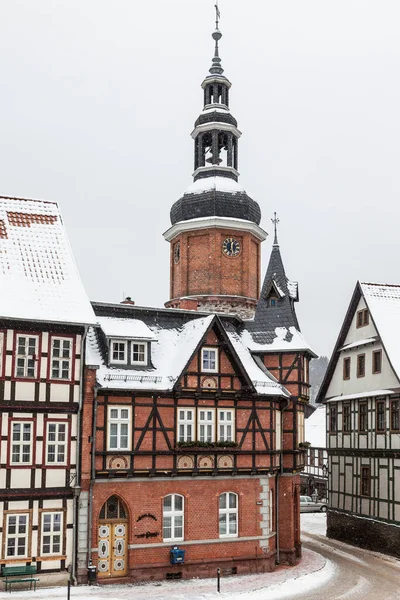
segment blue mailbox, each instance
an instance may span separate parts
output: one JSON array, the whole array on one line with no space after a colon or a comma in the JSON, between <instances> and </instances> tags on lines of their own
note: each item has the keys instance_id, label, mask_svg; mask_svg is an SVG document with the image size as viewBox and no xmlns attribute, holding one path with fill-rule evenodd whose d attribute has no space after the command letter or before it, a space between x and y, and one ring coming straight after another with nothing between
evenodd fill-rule
<instances>
[{"instance_id":1,"label":"blue mailbox","mask_svg":"<svg viewBox=\"0 0 400 600\"><path fill-rule=\"evenodd\" d=\"M174 546L170 551L170 560L171 564L183 564L185 559L185 550L181 549L177 546Z\"/></svg>"}]
</instances>

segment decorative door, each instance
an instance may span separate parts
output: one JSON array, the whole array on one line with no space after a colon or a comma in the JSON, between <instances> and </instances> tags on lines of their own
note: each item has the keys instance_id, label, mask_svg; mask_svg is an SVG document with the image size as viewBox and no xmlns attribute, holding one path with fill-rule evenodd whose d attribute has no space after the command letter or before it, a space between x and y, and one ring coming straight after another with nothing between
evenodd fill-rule
<instances>
[{"instance_id":1,"label":"decorative door","mask_svg":"<svg viewBox=\"0 0 400 600\"><path fill-rule=\"evenodd\" d=\"M100 514L100 520L98 532L99 545L98 546L98 574L99 578L112 577L122 577L127 575L128 571L128 554L127 550L128 538L128 522L126 509L119 499L114 496L109 499L104 505Z\"/></svg>"}]
</instances>

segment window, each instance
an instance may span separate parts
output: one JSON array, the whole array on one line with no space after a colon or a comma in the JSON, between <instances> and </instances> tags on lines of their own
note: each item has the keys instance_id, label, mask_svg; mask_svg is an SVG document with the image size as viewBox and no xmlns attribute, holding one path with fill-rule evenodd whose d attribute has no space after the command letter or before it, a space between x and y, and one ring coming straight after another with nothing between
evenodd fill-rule
<instances>
[{"instance_id":1,"label":"window","mask_svg":"<svg viewBox=\"0 0 400 600\"><path fill-rule=\"evenodd\" d=\"M343 361L343 378L344 380L348 380L350 379L351 367L351 359L350 357L346 357Z\"/></svg>"},{"instance_id":2,"label":"window","mask_svg":"<svg viewBox=\"0 0 400 600\"><path fill-rule=\"evenodd\" d=\"M21 378L37 378L38 350L38 336L17 335L17 350L15 376Z\"/></svg>"},{"instance_id":3,"label":"window","mask_svg":"<svg viewBox=\"0 0 400 600\"><path fill-rule=\"evenodd\" d=\"M118 364L127 364L127 342L122 340L111 340L110 347L110 362Z\"/></svg>"},{"instance_id":4,"label":"window","mask_svg":"<svg viewBox=\"0 0 400 600\"><path fill-rule=\"evenodd\" d=\"M109 427L108 432L108 450L130 450L130 437L129 433L130 417L130 408L118 407L109 407L108 411L108 423Z\"/></svg>"},{"instance_id":5,"label":"window","mask_svg":"<svg viewBox=\"0 0 400 600\"><path fill-rule=\"evenodd\" d=\"M329 431L333 433L337 432L337 406L335 405L330 405L329 410Z\"/></svg>"},{"instance_id":6,"label":"window","mask_svg":"<svg viewBox=\"0 0 400 600\"><path fill-rule=\"evenodd\" d=\"M323 458L323 450L318 450L318 467L321 468L322 468L324 463Z\"/></svg>"},{"instance_id":7,"label":"window","mask_svg":"<svg viewBox=\"0 0 400 600\"><path fill-rule=\"evenodd\" d=\"M357 377L360 378L365 376L365 354L361 354L357 356Z\"/></svg>"},{"instance_id":8,"label":"window","mask_svg":"<svg viewBox=\"0 0 400 600\"><path fill-rule=\"evenodd\" d=\"M282 416L280 410L276 410L275 413L275 449L279 452L282 448L282 441L281 422L281 418Z\"/></svg>"},{"instance_id":9,"label":"window","mask_svg":"<svg viewBox=\"0 0 400 600\"><path fill-rule=\"evenodd\" d=\"M52 513L48 512L42 513L41 526L41 555L50 555L61 554L62 550L62 512L56 512Z\"/></svg>"},{"instance_id":10,"label":"window","mask_svg":"<svg viewBox=\"0 0 400 600\"><path fill-rule=\"evenodd\" d=\"M369 313L367 309L364 309L357 312L357 328L364 327L362 326L367 326L369 323Z\"/></svg>"},{"instance_id":11,"label":"window","mask_svg":"<svg viewBox=\"0 0 400 600\"><path fill-rule=\"evenodd\" d=\"M379 432L385 432L386 428L386 404L385 400L380 400L376 402L376 431Z\"/></svg>"},{"instance_id":12,"label":"window","mask_svg":"<svg viewBox=\"0 0 400 600\"><path fill-rule=\"evenodd\" d=\"M28 465L32 463L32 422L15 421L11 423L11 435L12 439L11 450L11 464L16 465L20 464L23 465Z\"/></svg>"},{"instance_id":13,"label":"window","mask_svg":"<svg viewBox=\"0 0 400 600\"><path fill-rule=\"evenodd\" d=\"M310 450L310 466L315 466L315 451L312 447Z\"/></svg>"},{"instance_id":14,"label":"window","mask_svg":"<svg viewBox=\"0 0 400 600\"><path fill-rule=\"evenodd\" d=\"M219 496L219 533L220 537L238 537L238 497L236 493L228 492Z\"/></svg>"},{"instance_id":15,"label":"window","mask_svg":"<svg viewBox=\"0 0 400 600\"><path fill-rule=\"evenodd\" d=\"M373 374L381 373L382 367L382 352L383 351L379 350L378 351L374 351L372 355L372 370Z\"/></svg>"},{"instance_id":16,"label":"window","mask_svg":"<svg viewBox=\"0 0 400 600\"><path fill-rule=\"evenodd\" d=\"M0 377L3 376L3 369L5 354L5 335L3 331L0 331Z\"/></svg>"},{"instance_id":17,"label":"window","mask_svg":"<svg viewBox=\"0 0 400 600\"><path fill-rule=\"evenodd\" d=\"M184 538L184 497L180 495L174 494L165 497L163 501L163 541L182 541Z\"/></svg>"},{"instance_id":18,"label":"window","mask_svg":"<svg viewBox=\"0 0 400 600\"><path fill-rule=\"evenodd\" d=\"M362 466L361 469L361 495L364 496L370 496L371 494L371 480L370 467L368 466Z\"/></svg>"},{"instance_id":19,"label":"window","mask_svg":"<svg viewBox=\"0 0 400 600\"><path fill-rule=\"evenodd\" d=\"M194 417L194 409L183 409L178 409L178 442L190 442L194 441L195 424Z\"/></svg>"},{"instance_id":20,"label":"window","mask_svg":"<svg viewBox=\"0 0 400 600\"><path fill-rule=\"evenodd\" d=\"M351 405L347 403L343 405L343 432L346 433L350 433L351 431Z\"/></svg>"},{"instance_id":21,"label":"window","mask_svg":"<svg viewBox=\"0 0 400 600\"><path fill-rule=\"evenodd\" d=\"M207 372L218 372L218 350L215 348L202 348L202 371Z\"/></svg>"},{"instance_id":22,"label":"window","mask_svg":"<svg viewBox=\"0 0 400 600\"><path fill-rule=\"evenodd\" d=\"M362 432L367 432L368 428L368 409L367 402L360 402L359 405L359 431Z\"/></svg>"},{"instance_id":23,"label":"window","mask_svg":"<svg viewBox=\"0 0 400 600\"><path fill-rule=\"evenodd\" d=\"M220 409L218 412L218 441L227 442L231 442L235 441L234 418L234 410Z\"/></svg>"},{"instance_id":24,"label":"window","mask_svg":"<svg viewBox=\"0 0 400 600\"><path fill-rule=\"evenodd\" d=\"M6 558L15 558L19 557L24 558L28 557L28 545L29 523L29 514L7 514L6 521L6 542L5 547Z\"/></svg>"},{"instance_id":25,"label":"window","mask_svg":"<svg viewBox=\"0 0 400 600\"><path fill-rule=\"evenodd\" d=\"M277 298L273 297L272 296L269 300L269 306L273 307L276 306L277 302Z\"/></svg>"},{"instance_id":26,"label":"window","mask_svg":"<svg viewBox=\"0 0 400 600\"><path fill-rule=\"evenodd\" d=\"M46 464L53 465L66 464L67 456L67 422L47 422L47 441Z\"/></svg>"},{"instance_id":27,"label":"window","mask_svg":"<svg viewBox=\"0 0 400 600\"><path fill-rule=\"evenodd\" d=\"M71 380L72 350L72 339L62 338L52 338L51 347L51 379Z\"/></svg>"},{"instance_id":28,"label":"window","mask_svg":"<svg viewBox=\"0 0 400 600\"><path fill-rule=\"evenodd\" d=\"M398 399L393 399L391 402L391 430L394 431L399 431L400 429L400 400Z\"/></svg>"},{"instance_id":29,"label":"window","mask_svg":"<svg viewBox=\"0 0 400 600\"><path fill-rule=\"evenodd\" d=\"M132 342L132 364L134 365L143 364L147 364L147 343Z\"/></svg>"},{"instance_id":30,"label":"window","mask_svg":"<svg viewBox=\"0 0 400 600\"><path fill-rule=\"evenodd\" d=\"M297 420L298 440L298 444L303 443L305 440L305 433L304 416L304 412L298 412L297 415Z\"/></svg>"},{"instance_id":31,"label":"window","mask_svg":"<svg viewBox=\"0 0 400 600\"><path fill-rule=\"evenodd\" d=\"M203 442L214 442L214 410L205 410L199 409L198 414L198 441Z\"/></svg>"}]
</instances>

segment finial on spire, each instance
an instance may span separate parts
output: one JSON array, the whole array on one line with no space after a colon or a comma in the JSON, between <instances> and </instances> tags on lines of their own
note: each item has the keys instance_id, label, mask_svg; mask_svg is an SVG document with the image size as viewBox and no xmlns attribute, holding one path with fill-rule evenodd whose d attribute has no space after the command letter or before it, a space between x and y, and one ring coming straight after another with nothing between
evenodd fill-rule
<instances>
[{"instance_id":1,"label":"finial on spire","mask_svg":"<svg viewBox=\"0 0 400 600\"><path fill-rule=\"evenodd\" d=\"M222 33L219 29L219 25L221 14L219 7L218 0L216 0L215 8L216 12L216 28L212 35L212 36L215 41L215 52L214 57L212 61L212 65L210 69L210 74L215 74L222 75L224 70L221 65L221 60L219 56L219 42L222 37Z\"/></svg>"},{"instance_id":2,"label":"finial on spire","mask_svg":"<svg viewBox=\"0 0 400 600\"><path fill-rule=\"evenodd\" d=\"M272 219L271 220L274 225L274 245L278 246L277 229L277 225L278 225L280 221L278 217L276 212L274 212L274 218Z\"/></svg>"}]
</instances>

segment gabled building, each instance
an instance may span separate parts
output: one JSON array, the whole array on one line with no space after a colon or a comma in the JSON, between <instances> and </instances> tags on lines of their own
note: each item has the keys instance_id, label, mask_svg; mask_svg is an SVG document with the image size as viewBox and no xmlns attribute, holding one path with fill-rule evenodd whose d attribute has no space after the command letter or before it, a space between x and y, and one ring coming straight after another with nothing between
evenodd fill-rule
<instances>
[{"instance_id":1,"label":"gabled building","mask_svg":"<svg viewBox=\"0 0 400 600\"><path fill-rule=\"evenodd\" d=\"M329 460L329 482L328 536L399 556L400 538L400 358L398 339L400 332L400 286L358 282L355 289L324 380L317 401L327 403L327 445Z\"/></svg>"},{"instance_id":2,"label":"gabled building","mask_svg":"<svg viewBox=\"0 0 400 600\"><path fill-rule=\"evenodd\" d=\"M82 395L82 380L86 330L97 321L80 281L57 203L0 196L0 417L1 435L0 458L0 564L6 566L35 565L41 584L65 583L71 571L75 577L75 529L79 488L79 414Z\"/></svg>"},{"instance_id":3,"label":"gabled building","mask_svg":"<svg viewBox=\"0 0 400 600\"><path fill-rule=\"evenodd\" d=\"M229 108L230 83L224 75L219 56L220 29L213 32L216 48L210 73L203 83L205 105L192 133L195 143L195 181L171 209L171 228L163 235L170 244L170 299L164 309L93 303L100 326L90 330L86 363L82 448L82 488L79 518L79 580L86 581L88 563L97 566L99 581L130 581L212 575L219 566L240 573L272 570L277 562L293 565L301 554L299 510L300 473L304 465L304 411L309 399L308 363L315 356L301 334L294 307L298 297L297 285L287 279L276 237L262 291L260 283L260 245L267 235L260 227L261 209L238 183L238 143L240 132ZM177 565L170 565L170 549L176 545L185 551L185 561Z\"/></svg>"}]
</instances>

